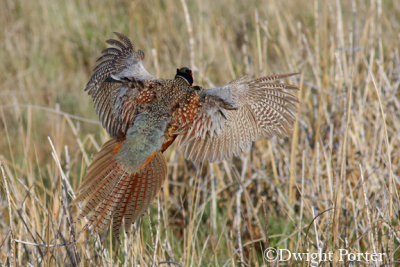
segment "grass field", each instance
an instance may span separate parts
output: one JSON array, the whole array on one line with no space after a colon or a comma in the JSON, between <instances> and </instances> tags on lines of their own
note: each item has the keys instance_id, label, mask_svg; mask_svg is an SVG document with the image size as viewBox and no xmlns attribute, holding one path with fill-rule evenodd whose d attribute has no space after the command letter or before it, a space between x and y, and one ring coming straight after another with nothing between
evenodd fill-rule
<instances>
[{"instance_id":1,"label":"grass field","mask_svg":"<svg viewBox=\"0 0 400 267\"><path fill-rule=\"evenodd\" d=\"M305 0L214 1L210 0L119 1L1 0L0 7L0 265L20 266L258 266L295 264L306 265L312 262L303 259L269 263L263 252L269 247L303 253L320 251L334 254L333 264L360 266L364 264L393 266L400 265L400 54L400 0L311 1ZM126 34L146 53L145 67L158 77L173 78L177 67L188 64L194 71L195 83L207 87L222 85L246 73L258 76L274 73L300 71L301 75L289 81L300 86L298 119L290 138L256 141L249 153L220 163L208 164L198 171L172 146L166 153L169 169L168 179L156 201L119 245L106 232L102 240L83 231L84 221L70 225L78 210L68 204L83 178L89 161L108 136L99 123L90 98L83 90L106 39L113 37L113 30ZM340 262L340 248L355 253L381 253L383 260L376 261L352 257ZM321 266L329 265L329 261L322 261Z\"/></svg>"}]
</instances>

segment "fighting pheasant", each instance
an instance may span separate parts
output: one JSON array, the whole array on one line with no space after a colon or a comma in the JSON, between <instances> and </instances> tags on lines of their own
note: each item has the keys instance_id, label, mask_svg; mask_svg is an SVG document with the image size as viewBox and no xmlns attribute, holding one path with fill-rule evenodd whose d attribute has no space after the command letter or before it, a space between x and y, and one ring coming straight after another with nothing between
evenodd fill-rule
<instances>
[{"instance_id":1,"label":"fighting pheasant","mask_svg":"<svg viewBox=\"0 0 400 267\"><path fill-rule=\"evenodd\" d=\"M298 87L278 81L295 74L273 75L255 79L245 76L219 88L205 89L193 85L192 71L185 67L178 69L174 79L157 79L143 67L144 52L136 49L127 37L119 33L115 33L119 40L110 39L106 42L112 46L104 50L85 89L93 99L95 108L102 124L111 137L94 157L88 168L86 178L80 186L75 202L84 202L79 218L87 217L90 229L101 234L112 221L113 235L118 239L123 219L126 230L146 210L159 191L167 175L167 165L163 152L177 139L178 145L186 158L196 163L207 161L219 161L237 154L248 149L253 141L263 137L284 136L288 134L295 120L297 98L293 91Z\"/></svg>"}]
</instances>

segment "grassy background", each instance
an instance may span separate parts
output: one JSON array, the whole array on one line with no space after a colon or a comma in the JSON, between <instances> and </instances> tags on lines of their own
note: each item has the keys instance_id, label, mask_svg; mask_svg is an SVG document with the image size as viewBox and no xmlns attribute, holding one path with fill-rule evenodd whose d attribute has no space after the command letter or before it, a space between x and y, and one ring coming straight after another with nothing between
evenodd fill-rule
<instances>
[{"instance_id":1,"label":"grassy background","mask_svg":"<svg viewBox=\"0 0 400 267\"><path fill-rule=\"evenodd\" d=\"M186 2L177 0L157 1L54 1L2 0L0 4L0 195L0 264L59 266L108 266L155 265L174 266L165 261L178 263L184 266L257 266L268 265L262 254L266 247L286 248L296 252L336 252L343 247L357 253L373 252L386 253L383 264L392 265L399 264L400 252L400 175L400 105L399 101L400 67L400 2L395 0L311 1L306 0L290 1L222 1L200 0ZM65 197L65 190L71 197L83 178L89 160L108 136L98 122L91 100L83 91L97 57L114 30L129 36L146 54L145 64L147 69L159 77L173 77L177 67L187 65L193 68L196 83L208 87L224 84L246 72L259 76L271 73L301 71L302 75L290 81L300 85L298 120L291 137L281 140L275 138L255 142L251 152L227 161L207 165L199 172L172 147L167 152L169 176L160 195L133 230L135 234L124 235L120 246L112 242L107 233L101 240L81 231L84 223L69 224L70 213L76 214L76 208L70 209Z\"/></svg>"}]
</instances>

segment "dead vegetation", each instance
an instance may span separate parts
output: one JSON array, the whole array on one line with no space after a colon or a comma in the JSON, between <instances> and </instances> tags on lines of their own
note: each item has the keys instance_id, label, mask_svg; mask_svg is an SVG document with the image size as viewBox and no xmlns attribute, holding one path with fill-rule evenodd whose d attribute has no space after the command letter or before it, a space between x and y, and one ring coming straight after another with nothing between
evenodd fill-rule
<instances>
[{"instance_id":1,"label":"dead vegetation","mask_svg":"<svg viewBox=\"0 0 400 267\"><path fill-rule=\"evenodd\" d=\"M0 264L8 266L77 266L131 266L135 265L186 266L264 266L268 264L263 254L266 247L287 248L294 252L336 252L342 248L357 253L386 253L383 262L369 262L374 265L398 265L400 256L400 151L400 105L399 101L400 67L399 47L400 39L400 2L394 0L308 1L206 1L51 1L3 0L0 12L0 138ZM301 86L298 119L291 138L256 141L250 152L232 160L206 165L198 170L172 147L167 152L170 174L157 200L128 236L123 236L121 245L112 242L108 232L101 238L93 238L82 230L84 222L70 223L77 210L68 204L83 177L90 158L107 137L97 120L91 100L83 91L96 57L115 30L130 36L137 46L146 52L146 68L160 77L173 77L176 67L189 64L194 70L196 83L208 87L223 84L245 73L252 73L258 76L271 73L301 71L302 75L291 81Z\"/></svg>"}]
</instances>

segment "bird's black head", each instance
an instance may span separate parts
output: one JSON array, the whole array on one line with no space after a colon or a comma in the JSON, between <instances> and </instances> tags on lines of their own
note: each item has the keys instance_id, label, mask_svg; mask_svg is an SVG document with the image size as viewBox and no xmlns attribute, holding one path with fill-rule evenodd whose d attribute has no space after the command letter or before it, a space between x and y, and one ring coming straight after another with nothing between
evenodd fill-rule
<instances>
[{"instance_id":1,"label":"bird's black head","mask_svg":"<svg viewBox=\"0 0 400 267\"><path fill-rule=\"evenodd\" d=\"M184 79L190 86L193 84L193 79L192 72L189 68L185 67L181 67L183 68L177 69L177 72L175 76L175 80L178 77L180 77Z\"/></svg>"}]
</instances>

